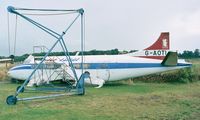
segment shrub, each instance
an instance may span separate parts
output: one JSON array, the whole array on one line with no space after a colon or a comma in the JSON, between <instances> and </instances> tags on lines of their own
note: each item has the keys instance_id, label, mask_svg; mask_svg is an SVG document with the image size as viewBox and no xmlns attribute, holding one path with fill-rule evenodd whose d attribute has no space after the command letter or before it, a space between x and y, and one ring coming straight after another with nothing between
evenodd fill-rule
<instances>
[{"instance_id":1,"label":"shrub","mask_svg":"<svg viewBox=\"0 0 200 120\"><path fill-rule=\"evenodd\" d=\"M151 82L164 83L164 82L169 83L186 83L198 81L200 77L200 70L198 66L193 66L189 68L180 69L166 72L154 74L149 75L136 78L132 79L134 81Z\"/></svg>"}]
</instances>

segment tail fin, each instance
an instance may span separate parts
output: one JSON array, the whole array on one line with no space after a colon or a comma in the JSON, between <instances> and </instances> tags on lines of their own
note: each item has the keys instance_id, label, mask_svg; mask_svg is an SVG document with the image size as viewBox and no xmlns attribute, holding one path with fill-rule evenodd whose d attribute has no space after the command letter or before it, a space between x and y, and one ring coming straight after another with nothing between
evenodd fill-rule
<instances>
[{"instance_id":1,"label":"tail fin","mask_svg":"<svg viewBox=\"0 0 200 120\"><path fill-rule=\"evenodd\" d=\"M149 47L143 50L169 50L170 49L169 42L169 32L165 32L161 33L161 34L155 43Z\"/></svg>"},{"instance_id":2,"label":"tail fin","mask_svg":"<svg viewBox=\"0 0 200 120\"><path fill-rule=\"evenodd\" d=\"M140 51L129 54L130 55L136 57L146 58L153 59L158 59L163 60L167 54L167 53L170 48L169 32L163 32L163 34L162 32L156 42L149 47L143 50L138 50Z\"/></svg>"}]
</instances>

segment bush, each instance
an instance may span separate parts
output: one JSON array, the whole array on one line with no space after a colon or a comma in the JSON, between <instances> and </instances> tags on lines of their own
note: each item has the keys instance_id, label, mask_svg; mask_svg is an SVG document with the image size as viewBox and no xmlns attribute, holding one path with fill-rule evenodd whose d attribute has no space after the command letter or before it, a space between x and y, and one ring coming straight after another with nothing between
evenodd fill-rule
<instances>
[{"instance_id":1,"label":"bush","mask_svg":"<svg viewBox=\"0 0 200 120\"><path fill-rule=\"evenodd\" d=\"M191 82L193 78L192 79L192 75L191 68L183 68L185 69L180 69L178 73L179 79L176 81L182 83L187 83Z\"/></svg>"},{"instance_id":2,"label":"bush","mask_svg":"<svg viewBox=\"0 0 200 120\"><path fill-rule=\"evenodd\" d=\"M180 69L166 72L144 76L132 79L134 81L150 82L165 83L188 83L192 82L199 81L200 75L199 76L200 72L200 71L199 67L194 65L195 66L193 66L189 68Z\"/></svg>"},{"instance_id":3,"label":"bush","mask_svg":"<svg viewBox=\"0 0 200 120\"><path fill-rule=\"evenodd\" d=\"M196 64L192 66L191 71L191 82L193 82L200 81L200 64Z\"/></svg>"}]
</instances>

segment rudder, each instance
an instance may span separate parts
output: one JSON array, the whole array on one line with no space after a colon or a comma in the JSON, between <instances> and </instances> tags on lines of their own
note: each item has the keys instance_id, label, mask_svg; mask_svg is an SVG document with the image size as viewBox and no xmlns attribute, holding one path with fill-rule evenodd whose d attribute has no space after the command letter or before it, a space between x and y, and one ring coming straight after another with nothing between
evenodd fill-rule
<instances>
[{"instance_id":1,"label":"rudder","mask_svg":"<svg viewBox=\"0 0 200 120\"><path fill-rule=\"evenodd\" d=\"M153 43L155 44L153 44L149 47L143 50L169 50L170 49L169 36L169 32L162 32L156 42Z\"/></svg>"}]
</instances>

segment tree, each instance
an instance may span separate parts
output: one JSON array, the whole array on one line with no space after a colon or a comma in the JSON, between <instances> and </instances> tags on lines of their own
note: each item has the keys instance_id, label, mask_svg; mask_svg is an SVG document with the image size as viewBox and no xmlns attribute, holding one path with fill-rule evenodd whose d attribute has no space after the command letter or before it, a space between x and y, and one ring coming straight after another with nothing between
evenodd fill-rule
<instances>
[{"instance_id":1,"label":"tree","mask_svg":"<svg viewBox=\"0 0 200 120\"><path fill-rule=\"evenodd\" d=\"M194 57L196 57L196 58L200 57L200 50L199 49L195 49L194 53Z\"/></svg>"},{"instance_id":2,"label":"tree","mask_svg":"<svg viewBox=\"0 0 200 120\"><path fill-rule=\"evenodd\" d=\"M182 57L185 58L193 58L194 56L192 51L183 51Z\"/></svg>"}]
</instances>

